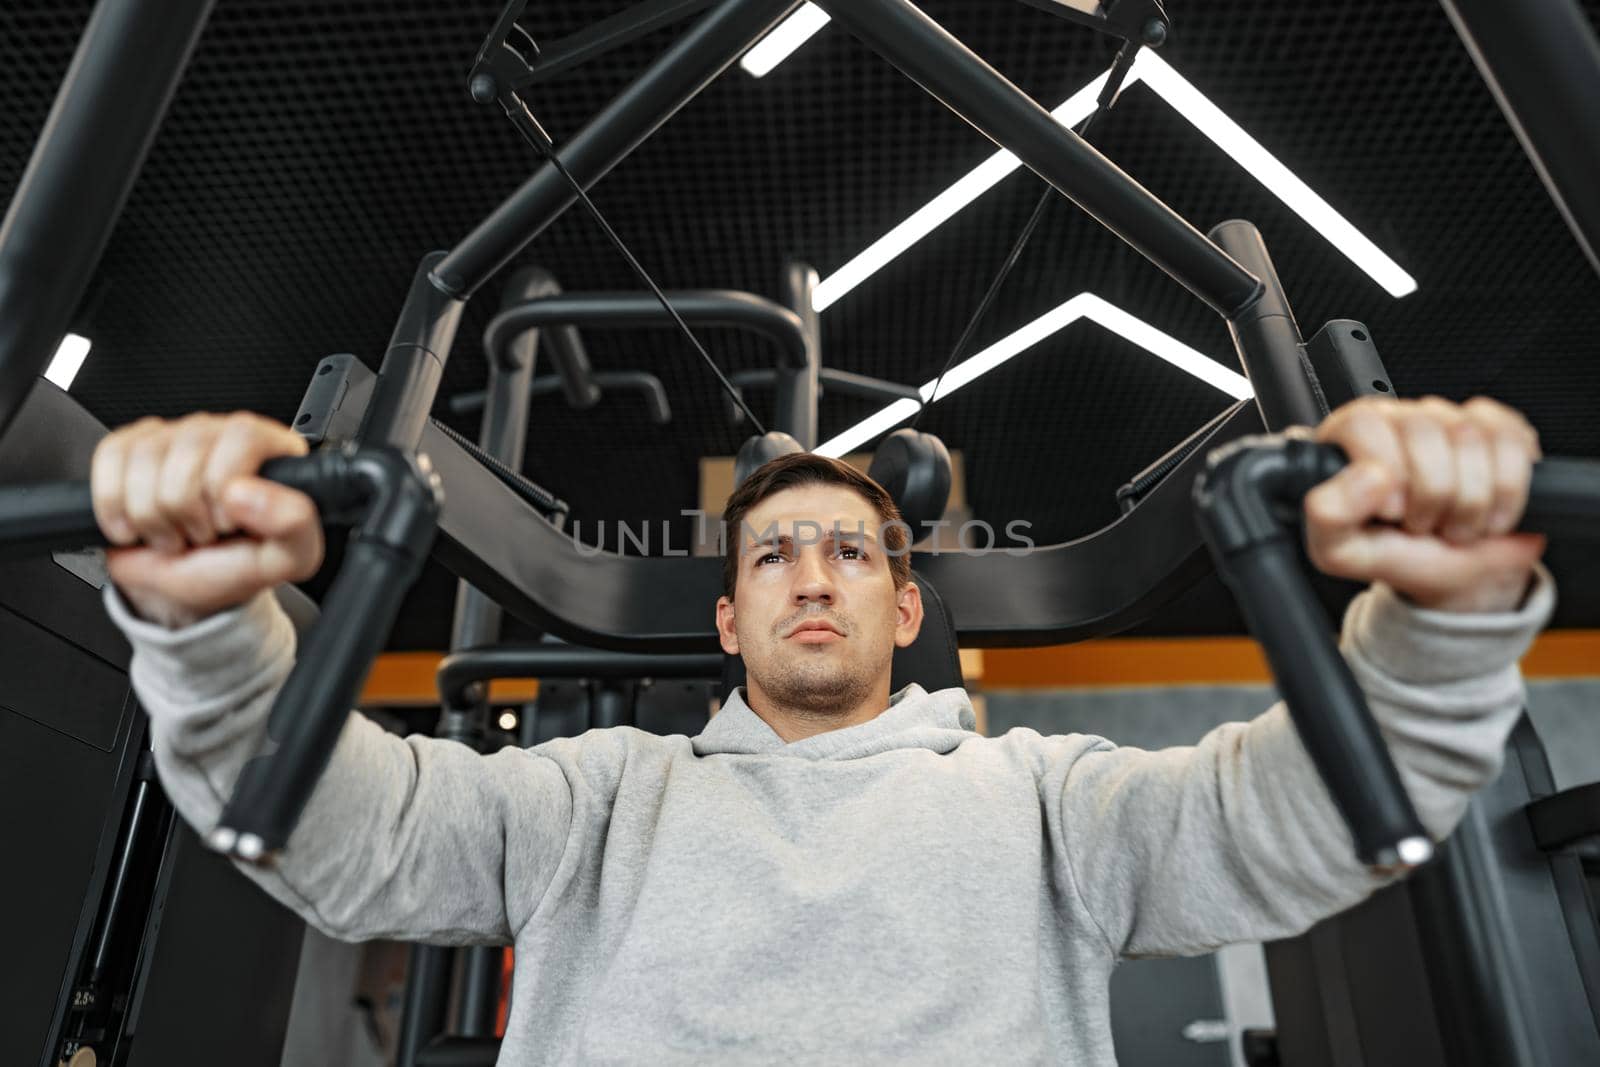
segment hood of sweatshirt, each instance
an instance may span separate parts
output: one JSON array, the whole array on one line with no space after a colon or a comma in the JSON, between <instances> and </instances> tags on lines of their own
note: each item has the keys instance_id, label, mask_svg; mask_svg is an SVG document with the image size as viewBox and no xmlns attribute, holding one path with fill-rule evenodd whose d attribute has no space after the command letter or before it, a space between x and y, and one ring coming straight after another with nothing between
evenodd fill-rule
<instances>
[{"instance_id":1,"label":"hood of sweatshirt","mask_svg":"<svg viewBox=\"0 0 1600 1067\"><path fill-rule=\"evenodd\" d=\"M867 723L819 734L793 743L786 743L746 703L743 687L736 689L702 732L691 741L696 755L731 754L768 754L816 760L846 760L898 749L921 748L945 754L975 736L976 717L965 689L949 688L930 693L913 683L891 696L888 708Z\"/></svg>"}]
</instances>

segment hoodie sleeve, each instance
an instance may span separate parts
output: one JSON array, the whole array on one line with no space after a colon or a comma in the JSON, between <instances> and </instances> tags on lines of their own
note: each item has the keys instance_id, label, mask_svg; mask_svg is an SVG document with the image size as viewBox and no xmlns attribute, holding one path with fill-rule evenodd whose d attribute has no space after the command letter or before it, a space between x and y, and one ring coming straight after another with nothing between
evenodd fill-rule
<instances>
[{"instance_id":1,"label":"hoodie sleeve","mask_svg":"<svg viewBox=\"0 0 1600 1067\"><path fill-rule=\"evenodd\" d=\"M1360 901L1387 881L1357 861L1352 840L1281 702L1251 722L1223 724L1195 745L1151 752L1099 742L1046 770L1047 813L1061 877L1117 955L1194 955L1229 943L1287 938ZM1554 609L1554 582L1541 566L1533 588L1515 613L1456 614L1415 608L1386 586L1376 585L1356 598L1346 613L1340 647L1367 699L1422 823L1437 841L1449 835L1474 792L1498 773L1507 736L1525 705L1518 662Z\"/></svg>"},{"instance_id":2,"label":"hoodie sleeve","mask_svg":"<svg viewBox=\"0 0 1600 1067\"><path fill-rule=\"evenodd\" d=\"M240 869L317 928L342 939L394 938L456 943L509 941L537 906L565 852L572 821L572 792L559 765L534 752L510 748L486 757L459 743L424 737L399 738L353 712L280 861L270 869L241 864ZM213 828L243 764L261 745L273 700L293 664L295 637L288 618L270 594L186 628L170 631L135 618L112 586L106 586L107 609L133 645L132 682L151 723L152 744L161 781L180 814L202 834Z\"/></svg>"}]
</instances>

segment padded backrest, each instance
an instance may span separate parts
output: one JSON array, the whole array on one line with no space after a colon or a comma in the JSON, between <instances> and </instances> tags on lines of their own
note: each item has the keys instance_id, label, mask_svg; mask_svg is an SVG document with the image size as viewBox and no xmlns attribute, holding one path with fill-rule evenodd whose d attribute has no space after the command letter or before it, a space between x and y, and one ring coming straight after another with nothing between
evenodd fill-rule
<instances>
[{"instance_id":1,"label":"padded backrest","mask_svg":"<svg viewBox=\"0 0 1600 1067\"><path fill-rule=\"evenodd\" d=\"M919 588L924 608L924 620L916 640L909 646L895 651L892 664L891 693L915 682L929 692L964 685L960 664L954 623L941 597L928 580L914 573L912 579ZM739 656L725 656L721 693L724 699L736 687L745 684L745 667Z\"/></svg>"}]
</instances>

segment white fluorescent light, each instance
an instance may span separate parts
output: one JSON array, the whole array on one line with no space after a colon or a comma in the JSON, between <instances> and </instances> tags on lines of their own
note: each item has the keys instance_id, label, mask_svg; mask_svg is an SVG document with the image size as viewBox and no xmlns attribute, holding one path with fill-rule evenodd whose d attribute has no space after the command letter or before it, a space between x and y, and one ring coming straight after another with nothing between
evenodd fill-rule
<instances>
[{"instance_id":1,"label":"white fluorescent light","mask_svg":"<svg viewBox=\"0 0 1600 1067\"><path fill-rule=\"evenodd\" d=\"M830 16L813 3L806 3L749 49L740 60L740 65L747 73L758 78L766 75L830 21Z\"/></svg>"},{"instance_id":2,"label":"white fluorescent light","mask_svg":"<svg viewBox=\"0 0 1600 1067\"><path fill-rule=\"evenodd\" d=\"M947 396L1079 319L1085 317L1239 400L1254 396L1248 380L1156 328L1089 292L1077 295L950 369L941 380L933 378L918 389L926 403ZM914 416L920 406L913 401L901 398L817 447L815 453L833 457L845 455ZM938 381L938 397L933 394Z\"/></svg>"},{"instance_id":3,"label":"white fluorescent light","mask_svg":"<svg viewBox=\"0 0 1600 1067\"><path fill-rule=\"evenodd\" d=\"M821 312L1021 166L1018 158L1007 149L996 153L820 282L813 291L813 308ZM1092 112L1107 75L1101 74L1062 103L1052 113L1058 122L1069 127L1079 123ZM1131 84L1139 77L1137 61L1126 83Z\"/></svg>"},{"instance_id":4,"label":"white fluorescent light","mask_svg":"<svg viewBox=\"0 0 1600 1067\"><path fill-rule=\"evenodd\" d=\"M814 449L815 454L837 458L852 452L858 447L891 430L899 424L913 417L921 405L911 399L899 399Z\"/></svg>"},{"instance_id":5,"label":"white fluorescent light","mask_svg":"<svg viewBox=\"0 0 1600 1067\"><path fill-rule=\"evenodd\" d=\"M1245 399L1253 396L1253 390L1247 378L1213 360L1138 318L1095 295L1086 293L1085 315L1097 323L1236 399Z\"/></svg>"},{"instance_id":6,"label":"white fluorescent light","mask_svg":"<svg viewBox=\"0 0 1600 1067\"><path fill-rule=\"evenodd\" d=\"M62 340L51 362L43 374L45 378L64 390L69 389L73 381L81 368L91 348L91 342L88 338L69 333Z\"/></svg>"},{"instance_id":7,"label":"white fluorescent light","mask_svg":"<svg viewBox=\"0 0 1600 1067\"><path fill-rule=\"evenodd\" d=\"M1398 298L1417 290L1417 281L1154 52L1143 49L1124 83L1124 89L1142 81L1390 294ZM824 279L814 289L813 304L820 313L991 188L1021 164L1011 152L1002 150L988 159ZM1107 75L1102 74L1051 112L1059 123L1071 127L1090 114Z\"/></svg>"},{"instance_id":8,"label":"white fluorescent light","mask_svg":"<svg viewBox=\"0 0 1600 1067\"><path fill-rule=\"evenodd\" d=\"M944 376L937 395L933 395L934 379L920 390L928 403L947 396L1084 316L1092 294L1081 293L953 367Z\"/></svg>"},{"instance_id":9,"label":"white fluorescent light","mask_svg":"<svg viewBox=\"0 0 1600 1067\"><path fill-rule=\"evenodd\" d=\"M1143 80L1192 124L1395 298L1406 296L1417 289L1417 282L1401 267L1158 55L1146 50L1141 53Z\"/></svg>"}]
</instances>

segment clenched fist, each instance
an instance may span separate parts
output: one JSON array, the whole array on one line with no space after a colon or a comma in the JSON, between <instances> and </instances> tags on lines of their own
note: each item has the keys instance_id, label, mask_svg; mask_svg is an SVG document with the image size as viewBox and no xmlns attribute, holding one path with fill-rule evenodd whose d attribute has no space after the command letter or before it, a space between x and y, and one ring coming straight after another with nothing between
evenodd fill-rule
<instances>
[{"instance_id":1,"label":"clenched fist","mask_svg":"<svg viewBox=\"0 0 1600 1067\"><path fill-rule=\"evenodd\" d=\"M145 618L170 627L181 627L245 602L264 589L310 577L322 562L324 546L320 522L312 501L303 494L255 476L267 459L307 454L306 441L285 426L247 412L228 415L196 414L174 421L146 418L116 431L101 441L93 457L91 483L96 520L114 547L108 553L108 573L132 608Z\"/></svg>"},{"instance_id":2,"label":"clenched fist","mask_svg":"<svg viewBox=\"0 0 1600 1067\"><path fill-rule=\"evenodd\" d=\"M1351 461L1341 473L1309 492L1304 500L1307 544L1313 564L1330 575L1364 581L1384 581L1419 606L1452 611L1500 611L1516 609L1525 595L1533 568L1546 546L1542 536L1513 533L1526 505L1533 463L1541 454L1536 432L1519 413L1495 401L1479 397L1460 405L1436 398L1409 401L1390 398L1362 398L1333 411L1315 431L1315 439L1342 447Z\"/></svg>"}]
</instances>

